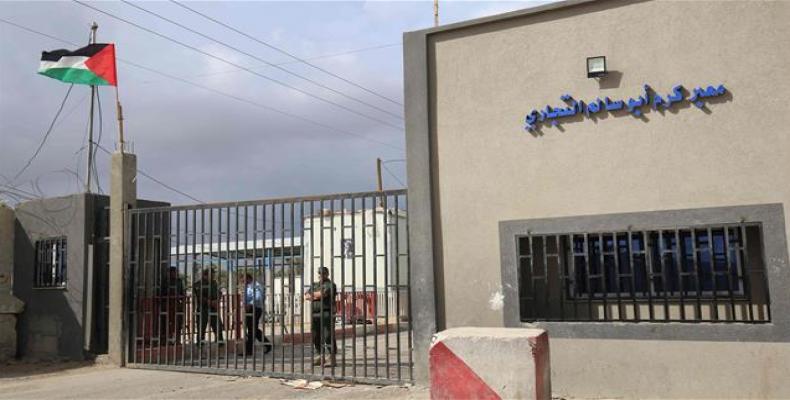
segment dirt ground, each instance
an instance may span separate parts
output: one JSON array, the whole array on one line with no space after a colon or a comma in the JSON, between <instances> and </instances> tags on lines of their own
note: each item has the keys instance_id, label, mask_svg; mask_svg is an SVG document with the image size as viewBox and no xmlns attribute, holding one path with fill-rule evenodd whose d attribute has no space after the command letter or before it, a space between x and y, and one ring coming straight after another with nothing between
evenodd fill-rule
<instances>
[{"instance_id":1,"label":"dirt ground","mask_svg":"<svg viewBox=\"0 0 790 400\"><path fill-rule=\"evenodd\" d=\"M298 399L429 399L429 391L424 388L353 384L349 386L336 388L325 385L317 389L299 389L286 385L283 380L270 378L210 375L206 374L119 368L102 364L68 362L64 363L16 363L0 365L0 399Z\"/></svg>"}]
</instances>

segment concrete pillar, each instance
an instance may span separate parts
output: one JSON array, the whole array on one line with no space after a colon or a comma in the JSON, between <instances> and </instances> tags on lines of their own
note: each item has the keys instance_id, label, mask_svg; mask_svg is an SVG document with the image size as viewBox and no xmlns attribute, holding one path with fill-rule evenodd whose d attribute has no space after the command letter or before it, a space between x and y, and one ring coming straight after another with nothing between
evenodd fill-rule
<instances>
[{"instance_id":1,"label":"concrete pillar","mask_svg":"<svg viewBox=\"0 0 790 400\"><path fill-rule=\"evenodd\" d=\"M430 131L430 104L428 100L429 79L427 37L425 33L406 33L403 37L405 86L406 142L407 151L408 195L409 256L411 269L410 286L410 314L412 319L414 355L414 380L419 385L429 385L428 353L433 333L444 328L444 295L440 213L433 196L438 193L438 183L433 181L432 172L438 170L436 159L431 155L435 148Z\"/></svg>"},{"instance_id":2,"label":"concrete pillar","mask_svg":"<svg viewBox=\"0 0 790 400\"><path fill-rule=\"evenodd\" d=\"M125 362L125 344L126 336L124 330L124 274L126 254L125 243L126 224L125 217L125 210L135 207L137 198L136 185L137 164L135 155L127 153L116 152L112 154L111 163L110 220L110 258L109 287L109 314L108 355L111 361L118 366L123 366Z\"/></svg>"},{"instance_id":3,"label":"concrete pillar","mask_svg":"<svg viewBox=\"0 0 790 400\"><path fill-rule=\"evenodd\" d=\"M14 210L0 203L0 363L13 358L17 355L17 338L16 325L17 315L23 311L24 303L12 294L14 259L14 247L15 215Z\"/></svg>"}]
</instances>

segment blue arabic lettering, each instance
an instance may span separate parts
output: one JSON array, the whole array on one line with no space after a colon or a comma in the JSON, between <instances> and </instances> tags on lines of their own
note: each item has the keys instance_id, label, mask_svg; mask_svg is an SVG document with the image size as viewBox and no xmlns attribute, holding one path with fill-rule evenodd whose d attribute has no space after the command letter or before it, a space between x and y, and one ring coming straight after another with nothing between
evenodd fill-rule
<instances>
[{"instance_id":1,"label":"blue arabic lettering","mask_svg":"<svg viewBox=\"0 0 790 400\"><path fill-rule=\"evenodd\" d=\"M586 111L587 116L598 113L601 110L602 106L602 102L600 98L595 98L597 99L587 104L587 113Z\"/></svg>"},{"instance_id":2,"label":"blue arabic lettering","mask_svg":"<svg viewBox=\"0 0 790 400\"><path fill-rule=\"evenodd\" d=\"M660 107L667 109L676 103L682 102L685 98L683 85L677 85L672 88L672 93L662 96L654 91L646 83L643 87L643 94L635 98L630 98L626 101L622 100L613 101L607 96L602 101L599 97L588 103L575 100L568 92L559 97L566 104L562 107L553 108L550 104L541 110L532 109L525 117L525 129L529 131L535 131L541 123L547 123L551 126L557 126L560 118L583 114L589 117L603 111L612 112L626 108L628 112L637 117L643 114L642 107L650 105L655 111ZM688 100L700 109L704 107L704 99L724 95L727 89L721 84L717 86L700 86L693 89ZM654 92L652 96L650 91Z\"/></svg>"},{"instance_id":3,"label":"blue arabic lettering","mask_svg":"<svg viewBox=\"0 0 790 400\"><path fill-rule=\"evenodd\" d=\"M726 88L722 85L717 86L719 87L709 86L706 88L698 87L693 90L693 95L689 99L689 101L699 108L703 108L704 103L701 99L712 97L720 96L726 94Z\"/></svg>"},{"instance_id":4,"label":"blue arabic lettering","mask_svg":"<svg viewBox=\"0 0 790 400\"><path fill-rule=\"evenodd\" d=\"M674 103L682 101L684 97L683 89L684 91L684 89L682 85L676 85L673 89L673 94L668 95L667 98L666 106L664 107L669 108Z\"/></svg>"},{"instance_id":5,"label":"blue arabic lettering","mask_svg":"<svg viewBox=\"0 0 790 400\"><path fill-rule=\"evenodd\" d=\"M703 108L704 102L698 99L705 97L704 95L704 91L705 90L700 87L698 87L693 89L693 91L692 95L689 99L689 101L699 108Z\"/></svg>"},{"instance_id":6,"label":"blue arabic lettering","mask_svg":"<svg viewBox=\"0 0 790 400\"><path fill-rule=\"evenodd\" d=\"M650 97L649 95L650 89L649 85L645 84L643 88L644 88L644 95L640 96L636 99L630 98L627 103L628 105L628 111L633 115L637 117L642 115L641 107L649 104Z\"/></svg>"},{"instance_id":7,"label":"blue arabic lettering","mask_svg":"<svg viewBox=\"0 0 790 400\"><path fill-rule=\"evenodd\" d=\"M624 107L624 102L621 100L612 102L610 98L606 96L605 101L605 106L607 111L611 111L620 110Z\"/></svg>"},{"instance_id":8,"label":"blue arabic lettering","mask_svg":"<svg viewBox=\"0 0 790 400\"><path fill-rule=\"evenodd\" d=\"M652 106L655 111L660 106L661 106L666 109L666 102L661 95L657 94L655 94L653 98Z\"/></svg>"}]
</instances>

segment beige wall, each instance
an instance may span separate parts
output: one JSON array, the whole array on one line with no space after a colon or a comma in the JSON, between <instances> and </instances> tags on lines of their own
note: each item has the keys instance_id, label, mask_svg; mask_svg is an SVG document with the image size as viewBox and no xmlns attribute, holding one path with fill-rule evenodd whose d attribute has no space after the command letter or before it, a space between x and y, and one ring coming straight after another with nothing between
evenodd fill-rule
<instances>
[{"instance_id":1,"label":"beige wall","mask_svg":"<svg viewBox=\"0 0 790 400\"><path fill-rule=\"evenodd\" d=\"M707 342L573 339L550 339L550 346L552 370L552 389L554 397L597 398L708 398L712 399L731 398L749 399L760 398L787 398L790 393L790 380L786 377L790 369L790 344L779 343ZM682 354L693 354L693 357L683 357Z\"/></svg>"},{"instance_id":2,"label":"beige wall","mask_svg":"<svg viewBox=\"0 0 790 400\"><path fill-rule=\"evenodd\" d=\"M790 62L790 2L601 1L506 21L429 35L429 53L432 131L436 133L437 186L445 303L446 326L503 326L498 223L505 220L767 203L790 205L790 113L786 97L790 92L790 79L786 76ZM683 84L686 88L723 83L733 95L729 101L708 105L709 114L686 103L664 113L648 110L644 119L612 114L595 122L585 119L542 130L545 135L535 138L523 129L524 115L532 109L563 104L558 97L565 92L582 101L607 96L616 99L637 97L646 82L660 93L669 93L674 85ZM616 79L599 81L585 77L585 57L605 54L609 69L622 73L619 85L609 88Z\"/></svg>"}]
</instances>

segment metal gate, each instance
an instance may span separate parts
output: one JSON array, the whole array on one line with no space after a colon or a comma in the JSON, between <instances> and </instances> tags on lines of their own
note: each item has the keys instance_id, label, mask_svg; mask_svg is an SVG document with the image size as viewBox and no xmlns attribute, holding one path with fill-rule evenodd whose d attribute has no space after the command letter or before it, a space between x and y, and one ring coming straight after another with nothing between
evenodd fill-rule
<instances>
[{"instance_id":1,"label":"metal gate","mask_svg":"<svg viewBox=\"0 0 790 400\"><path fill-rule=\"evenodd\" d=\"M406 190L399 190L241 202L128 210L127 218L126 309L127 365L131 367L198 370L216 373L285 377L348 379L361 382L404 383L413 381ZM329 276L320 277L321 267L326 267Z\"/></svg>"}]
</instances>

